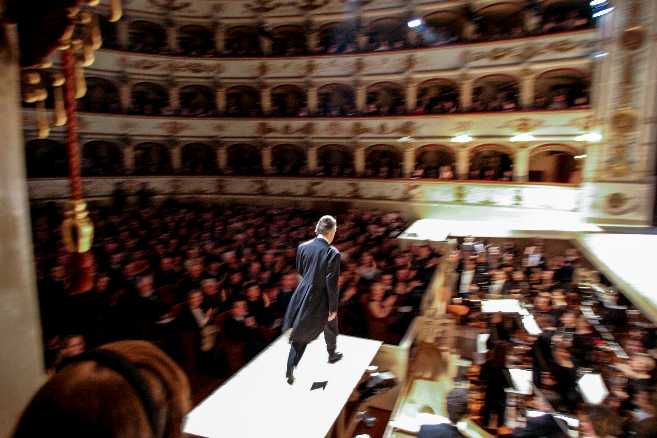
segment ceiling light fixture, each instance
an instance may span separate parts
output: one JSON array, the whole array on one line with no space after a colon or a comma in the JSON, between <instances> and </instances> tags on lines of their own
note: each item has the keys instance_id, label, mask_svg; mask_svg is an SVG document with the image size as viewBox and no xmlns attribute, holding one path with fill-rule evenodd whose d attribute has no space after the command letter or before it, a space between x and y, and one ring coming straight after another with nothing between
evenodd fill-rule
<instances>
[{"instance_id":1,"label":"ceiling light fixture","mask_svg":"<svg viewBox=\"0 0 657 438\"><path fill-rule=\"evenodd\" d=\"M409 28L415 28L419 27L423 24L423 20L420 18L413 18L408 21L407 24Z\"/></svg>"},{"instance_id":2,"label":"ceiling light fixture","mask_svg":"<svg viewBox=\"0 0 657 438\"><path fill-rule=\"evenodd\" d=\"M512 142L526 142L536 140L536 137L530 133L521 133L511 137L510 140Z\"/></svg>"},{"instance_id":3,"label":"ceiling light fixture","mask_svg":"<svg viewBox=\"0 0 657 438\"><path fill-rule=\"evenodd\" d=\"M577 141L584 142L589 142L593 143L601 141L603 137L600 133L594 132L587 132L589 133L582 134L575 137L576 142Z\"/></svg>"},{"instance_id":4,"label":"ceiling light fixture","mask_svg":"<svg viewBox=\"0 0 657 438\"><path fill-rule=\"evenodd\" d=\"M458 143L464 143L471 142L474 138L468 134L461 134L451 138L451 142Z\"/></svg>"}]
</instances>

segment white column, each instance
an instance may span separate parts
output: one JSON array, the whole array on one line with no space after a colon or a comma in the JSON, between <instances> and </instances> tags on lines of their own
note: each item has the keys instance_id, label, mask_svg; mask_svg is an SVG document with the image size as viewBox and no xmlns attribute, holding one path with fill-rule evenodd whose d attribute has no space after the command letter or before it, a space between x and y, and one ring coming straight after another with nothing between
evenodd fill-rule
<instances>
[{"instance_id":1,"label":"white column","mask_svg":"<svg viewBox=\"0 0 657 438\"><path fill-rule=\"evenodd\" d=\"M317 170L318 166L318 160L317 156L318 146L309 143L307 151L307 166L308 170L312 175Z\"/></svg>"},{"instance_id":2,"label":"white column","mask_svg":"<svg viewBox=\"0 0 657 438\"><path fill-rule=\"evenodd\" d=\"M271 112L271 89L268 84L264 83L260 83L261 103L261 107L264 115L269 115Z\"/></svg>"},{"instance_id":3,"label":"white column","mask_svg":"<svg viewBox=\"0 0 657 438\"><path fill-rule=\"evenodd\" d=\"M170 147L171 161L172 165L174 174L179 174L182 170L182 159L181 155L182 149L180 142L177 138L170 138L168 141L169 149Z\"/></svg>"},{"instance_id":4,"label":"white column","mask_svg":"<svg viewBox=\"0 0 657 438\"><path fill-rule=\"evenodd\" d=\"M132 107L132 98L131 94L133 83L126 73L122 73L119 78L119 96L121 109L123 113L129 113Z\"/></svg>"},{"instance_id":5,"label":"white column","mask_svg":"<svg viewBox=\"0 0 657 438\"><path fill-rule=\"evenodd\" d=\"M458 180L465 180L469 179L469 156L470 154L468 148L465 146L463 146L458 149L457 154L456 172Z\"/></svg>"},{"instance_id":6,"label":"white column","mask_svg":"<svg viewBox=\"0 0 657 438\"><path fill-rule=\"evenodd\" d=\"M407 78L406 83L405 104L407 112L410 113L414 112L416 108L417 98L417 81L412 78Z\"/></svg>"},{"instance_id":7,"label":"white column","mask_svg":"<svg viewBox=\"0 0 657 438\"><path fill-rule=\"evenodd\" d=\"M469 75L463 74L460 79L460 105L462 111L469 111L472 104L473 80Z\"/></svg>"},{"instance_id":8,"label":"white column","mask_svg":"<svg viewBox=\"0 0 657 438\"><path fill-rule=\"evenodd\" d=\"M223 54L225 47L225 26L221 22L217 22L213 24L214 38L215 52L219 55Z\"/></svg>"},{"instance_id":9,"label":"white column","mask_svg":"<svg viewBox=\"0 0 657 438\"><path fill-rule=\"evenodd\" d=\"M262 153L262 160L263 170L265 174L270 174L272 170L272 148L270 145L264 144L261 149Z\"/></svg>"},{"instance_id":10,"label":"white column","mask_svg":"<svg viewBox=\"0 0 657 438\"><path fill-rule=\"evenodd\" d=\"M179 52L178 35L176 24L174 20L169 17L166 22L167 41L168 49L172 53L176 54Z\"/></svg>"},{"instance_id":11,"label":"white column","mask_svg":"<svg viewBox=\"0 0 657 438\"><path fill-rule=\"evenodd\" d=\"M520 103L522 107L526 109L530 108L534 105L535 95L535 88L536 74L529 69L524 69L522 72L522 78L520 86Z\"/></svg>"},{"instance_id":12,"label":"white column","mask_svg":"<svg viewBox=\"0 0 657 438\"><path fill-rule=\"evenodd\" d=\"M125 136L119 140L119 144L121 144L123 148L123 158L124 172L126 175L130 175L134 174L135 168L135 156L134 145L131 138L129 136Z\"/></svg>"},{"instance_id":13,"label":"white column","mask_svg":"<svg viewBox=\"0 0 657 438\"><path fill-rule=\"evenodd\" d=\"M523 144L517 149L515 154L513 158L513 177L514 181L523 182L528 180L529 161L528 144Z\"/></svg>"},{"instance_id":14,"label":"white column","mask_svg":"<svg viewBox=\"0 0 657 438\"><path fill-rule=\"evenodd\" d=\"M130 27L130 21L125 15L122 19L115 23L110 23L110 25L115 25L117 30L117 38L119 45L122 49L127 50L130 45L129 37Z\"/></svg>"},{"instance_id":15,"label":"white column","mask_svg":"<svg viewBox=\"0 0 657 438\"><path fill-rule=\"evenodd\" d=\"M20 94L19 87L18 49L15 44L17 40L14 25L1 24L8 37L0 48L0 75L3 80L0 89L0 126L3 136L3 145L0 149L0 191L2 198L0 205L0 234L2 241L0 248L0 277L2 285L0 289L0 334L0 347L5 353L0 356L0 379L2 386L0 393L0 436L9 437L22 410L46 377L44 372L41 334L32 248L30 218L25 170L24 145L22 135L22 113L18 98Z\"/></svg>"},{"instance_id":16,"label":"white column","mask_svg":"<svg viewBox=\"0 0 657 438\"><path fill-rule=\"evenodd\" d=\"M358 144L354 144L354 169L357 176L363 176L365 169L365 146Z\"/></svg>"},{"instance_id":17,"label":"white column","mask_svg":"<svg viewBox=\"0 0 657 438\"><path fill-rule=\"evenodd\" d=\"M225 87L219 82L215 84L215 95L216 103L215 101L217 111L219 115L223 115L226 110L226 92Z\"/></svg>"},{"instance_id":18,"label":"white column","mask_svg":"<svg viewBox=\"0 0 657 438\"><path fill-rule=\"evenodd\" d=\"M403 177L411 177L415 167L415 152L416 148L414 143L409 142L404 145L405 148L403 154Z\"/></svg>"},{"instance_id":19,"label":"white column","mask_svg":"<svg viewBox=\"0 0 657 438\"><path fill-rule=\"evenodd\" d=\"M227 165L227 146L221 142L216 142L217 165L220 171L225 172Z\"/></svg>"},{"instance_id":20,"label":"white column","mask_svg":"<svg viewBox=\"0 0 657 438\"><path fill-rule=\"evenodd\" d=\"M358 112L362 114L366 111L366 85L362 81L358 80L355 85L356 95L356 108Z\"/></svg>"}]
</instances>

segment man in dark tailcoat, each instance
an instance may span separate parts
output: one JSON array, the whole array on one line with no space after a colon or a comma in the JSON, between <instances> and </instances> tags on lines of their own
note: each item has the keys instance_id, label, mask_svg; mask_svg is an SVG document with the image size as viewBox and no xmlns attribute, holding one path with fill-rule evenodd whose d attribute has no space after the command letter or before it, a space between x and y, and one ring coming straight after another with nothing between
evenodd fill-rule
<instances>
[{"instance_id":1,"label":"man in dark tailcoat","mask_svg":"<svg viewBox=\"0 0 657 438\"><path fill-rule=\"evenodd\" d=\"M334 363L342 359L342 354L336 351L336 340L338 332L337 315L339 290L338 281L340 266L340 252L331 245L337 229L336 219L331 216L324 216L319 219L315 229L316 238L298 245L296 259L296 267L301 279L286 310L283 327L284 332L291 327L290 340L291 348L288 356L286 377L289 384L294 382L293 370L298 364L308 343L314 340L323 330L329 356L328 363Z\"/></svg>"}]
</instances>

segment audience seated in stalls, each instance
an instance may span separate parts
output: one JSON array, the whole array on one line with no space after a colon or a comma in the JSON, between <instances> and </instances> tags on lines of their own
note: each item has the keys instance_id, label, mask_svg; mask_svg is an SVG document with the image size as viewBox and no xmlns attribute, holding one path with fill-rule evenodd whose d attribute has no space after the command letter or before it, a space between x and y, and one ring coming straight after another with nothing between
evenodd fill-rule
<instances>
[{"instance_id":1,"label":"audience seated in stalls","mask_svg":"<svg viewBox=\"0 0 657 438\"><path fill-rule=\"evenodd\" d=\"M537 408L544 412L556 412L580 418L583 432L590 432L590 436L632 436L633 431L645 428L654 432L655 418L655 328L619 294L611 288L591 288L587 266L572 248L552 247L540 241L521 247L510 244L487 243L469 236L449 259L456 262L457 271L452 280L453 298L447 311L458 316L459 324L488 333L487 347L490 355L495 356L498 345L508 345L508 353L495 369L512 368L531 369L536 390L533 401L544 398L549 408ZM523 414L518 412L517 405L509 409L496 401L506 398L499 387L504 385L503 378L492 379L498 392L491 395L489 371L490 358L477 374L481 385L474 381L470 386L475 394L481 390L484 406L477 419L487 428L491 410L509 417L511 425L517 425ZM579 378L590 373L600 374L609 392L602 404L614 410L612 426L602 435L594 431L590 419L597 418L598 408L586 405L586 395L578 385ZM481 312L480 300L507 296L517 299L531 314L542 332L531 336L517 315L497 313L486 319ZM517 426L513 436L527 437L539 430L550 428L559 436L554 418L545 416L527 419L525 428ZM493 293L502 280L502 273L509 285L506 295Z\"/></svg>"},{"instance_id":2,"label":"audience seated in stalls","mask_svg":"<svg viewBox=\"0 0 657 438\"><path fill-rule=\"evenodd\" d=\"M125 339L148 339L169 353L188 372L193 385L199 384L198 374L207 376L231 374L279 335L282 317L297 283L295 252L297 243L312 237L312 224L319 212L301 209L269 209L262 207L183 203L171 200L158 204L150 201L131 204L119 185L113 206L91 205L90 212L95 228L96 287L86 294L67 295L66 256L56 227L44 227L49 210L36 208L33 221L41 238L35 239L40 296L50 304L43 306L45 343L50 369L60 362L58 356L67 354L68 348L60 348L60 340L69 333L81 333L91 349L104 342ZM393 238L408 226L398 213L359 212L349 209L341 218L341 227L335 243L342 253L344 294L341 298L342 333L368 336L367 315L370 289L383 288L389 303L388 326L378 327L375 335L397 342L403 336L412 317L418 313L420 300L436 266L438 254L427 246L400 249ZM71 312L85 317L67 318Z\"/></svg>"},{"instance_id":3,"label":"audience seated in stalls","mask_svg":"<svg viewBox=\"0 0 657 438\"><path fill-rule=\"evenodd\" d=\"M182 438L183 419L191 407L191 397L189 383L184 373L171 358L151 343L140 341L121 341L102 345L102 350L108 353L83 356L64 366L39 389L23 412L13 433L13 438L26 438L51 436L66 437L100 437L115 438L157 436L164 438ZM142 396L135 388L136 382L132 382L126 376L132 372L146 391ZM152 406L153 412L149 414L147 403ZM103 360L109 355L119 359ZM149 420L149 415L160 421Z\"/></svg>"}]
</instances>

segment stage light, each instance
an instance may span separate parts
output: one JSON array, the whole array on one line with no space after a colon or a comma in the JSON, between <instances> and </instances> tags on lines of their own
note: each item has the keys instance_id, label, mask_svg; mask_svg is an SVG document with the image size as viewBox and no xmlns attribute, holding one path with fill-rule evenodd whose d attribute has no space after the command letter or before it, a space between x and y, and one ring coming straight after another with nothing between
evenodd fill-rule
<instances>
[{"instance_id":1,"label":"stage light","mask_svg":"<svg viewBox=\"0 0 657 438\"><path fill-rule=\"evenodd\" d=\"M451 138L451 142L458 143L465 143L473 141L473 137L468 134L461 134Z\"/></svg>"},{"instance_id":2,"label":"stage light","mask_svg":"<svg viewBox=\"0 0 657 438\"><path fill-rule=\"evenodd\" d=\"M600 50L599 50L595 52L594 51L593 58L603 58L607 56L608 54L608 52Z\"/></svg>"},{"instance_id":3,"label":"stage light","mask_svg":"<svg viewBox=\"0 0 657 438\"><path fill-rule=\"evenodd\" d=\"M589 133L582 134L575 137L576 142L577 141L584 142L592 142L592 143L601 141L603 137L600 133L594 132L587 132Z\"/></svg>"},{"instance_id":4,"label":"stage light","mask_svg":"<svg viewBox=\"0 0 657 438\"><path fill-rule=\"evenodd\" d=\"M410 136L404 136L400 138L399 137L398 142L404 143L405 142L410 142L414 140L414 138Z\"/></svg>"},{"instance_id":5,"label":"stage light","mask_svg":"<svg viewBox=\"0 0 657 438\"><path fill-rule=\"evenodd\" d=\"M603 4L608 3L608 0L591 0L590 3L591 6L597 6Z\"/></svg>"},{"instance_id":6,"label":"stage light","mask_svg":"<svg viewBox=\"0 0 657 438\"><path fill-rule=\"evenodd\" d=\"M580 154L582 155L578 155L574 156L574 159L579 160L584 159L588 156L585 154Z\"/></svg>"},{"instance_id":7,"label":"stage light","mask_svg":"<svg viewBox=\"0 0 657 438\"><path fill-rule=\"evenodd\" d=\"M592 16L594 18L598 18L607 14L611 12L616 8L612 6L600 10L600 11L595 12Z\"/></svg>"},{"instance_id":8,"label":"stage light","mask_svg":"<svg viewBox=\"0 0 657 438\"><path fill-rule=\"evenodd\" d=\"M409 28L415 28L419 27L423 24L423 20L420 18L413 18L408 21L407 24Z\"/></svg>"},{"instance_id":9,"label":"stage light","mask_svg":"<svg viewBox=\"0 0 657 438\"><path fill-rule=\"evenodd\" d=\"M511 137L510 140L512 142L526 142L536 140L536 137L529 133L522 133Z\"/></svg>"}]
</instances>

